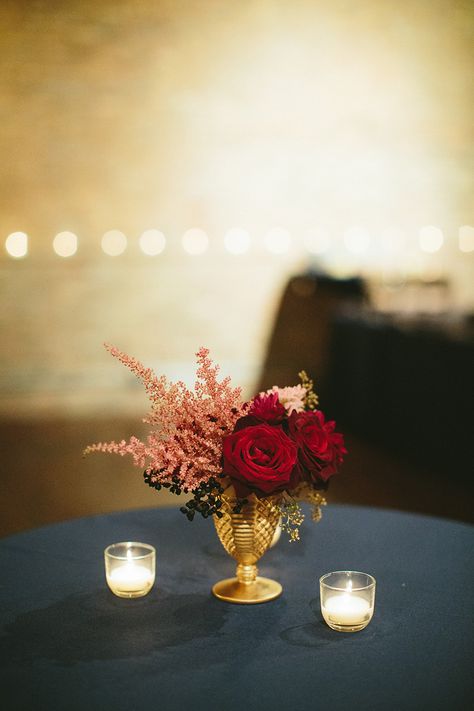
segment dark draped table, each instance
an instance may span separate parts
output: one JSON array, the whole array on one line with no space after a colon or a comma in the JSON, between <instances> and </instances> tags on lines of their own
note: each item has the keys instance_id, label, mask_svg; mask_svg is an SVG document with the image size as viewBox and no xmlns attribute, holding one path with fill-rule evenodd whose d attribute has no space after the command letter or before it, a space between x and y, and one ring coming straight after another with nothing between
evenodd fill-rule
<instances>
[{"instance_id":1,"label":"dark draped table","mask_svg":"<svg viewBox=\"0 0 474 711\"><path fill-rule=\"evenodd\" d=\"M213 598L209 590L215 581L233 574L234 564L221 547L211 521L188 522L177 510L150 509L81 519L29 531L0 541L1 676L0 699L1 709L132 711L136 709L241 711L328 709L349 711L363 709L467 709L473 705L473 528L465 524L384 510L328 505L320 524L304 523L301 543L288 543L284 538L260 560L260 573L281 581L284 595L273 602L252 606L231 605ZM332 631L323 622L319 612L319 576L342 568L372 573L378 581L374 619L364 631L351 634ZM103 548L122 539L152 543L158 551L156 584L148 596L137 600L118 599L107 589L104 575Z\"/></svg>"}]
</instances>

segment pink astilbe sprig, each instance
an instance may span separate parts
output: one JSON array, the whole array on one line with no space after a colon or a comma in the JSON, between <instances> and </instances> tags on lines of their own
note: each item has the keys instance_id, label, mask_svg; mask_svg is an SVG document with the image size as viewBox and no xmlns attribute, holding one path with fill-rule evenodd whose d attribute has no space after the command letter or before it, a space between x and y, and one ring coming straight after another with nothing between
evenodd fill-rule
<instances>
[{"instance_id":1,"label":"pink astilbe sprig","mask_svg":"<svg viewBox=\"0 0 474 711\"><path fill-rule=\"evenodd\" d=\"M157 377L152 369L144 367L138 360L125 354L115 347L105 344L108 351L135 374L143 383L151 404L151 410L144 420L152 428L144 442L133 436L127 441L94 444L86 448L85 453L99 451L132 456L134 465L145 470L150 475L152 483L168 483L177 479L181 487L191 491L202 483L221 473L222 446L224 437L232 432L237 419L242 416L244 409L241 399L241 389L231 387L229 376L220 382L216 379L220 368L212 363L207 348L200 348L196 355L198 365L194 390L189 390L183 382L169 383L165 376Z\"/></svg>"}]
</instances>

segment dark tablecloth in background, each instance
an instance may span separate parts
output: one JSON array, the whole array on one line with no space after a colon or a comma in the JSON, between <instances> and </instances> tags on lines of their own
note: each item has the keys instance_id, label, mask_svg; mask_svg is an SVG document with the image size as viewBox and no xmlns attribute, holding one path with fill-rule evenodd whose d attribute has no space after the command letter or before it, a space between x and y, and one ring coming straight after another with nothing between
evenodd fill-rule
<instances>
[{"instance_id":1,"label":"dark tablecloth in background","mask_svg":"<svg viewBox=\"0 0 474 711\"><path fill-rule=\"evenodd\" d=\"M325 410L349 431L392 452L399 457L428 468L442 481L464 485L472 495L472 463L474 368L474 338L471 322L456 331L448 320L440 318L402 318L387 314L360 310L341 312L332 320L328 392Z\"/></svg>"},{"instance_id":2,"label":"dark tablecloth in background","mask_svg":"<svg viewBox=\"0 0 474 711\"><path fill-rule=\"evenodd\" d=\"M467 709L473 702L473 527L449 521L363 508L328 506L320 524L304 523L301 543L281 542L261 559L261 573L281 581L285 594L274 602L253 606L230 605L213 598L209 590L213 582L233 574L233 561L224 553L210 521L187 522L177 510L147 510L81 519L12 536L0 542L1 587L0 694L2 709L126 710L143 709L281 710L338 709ZM363 632L348 634L331 631L311 609L318 606L318 578L323 572L349 568L372 573L377 579L376 615ZM146 541L157 547L157 581L150 595L138 600L122 600L109 593L104 580L103 549L107 544L122 540Z\"/></svg>"}]
</instances>

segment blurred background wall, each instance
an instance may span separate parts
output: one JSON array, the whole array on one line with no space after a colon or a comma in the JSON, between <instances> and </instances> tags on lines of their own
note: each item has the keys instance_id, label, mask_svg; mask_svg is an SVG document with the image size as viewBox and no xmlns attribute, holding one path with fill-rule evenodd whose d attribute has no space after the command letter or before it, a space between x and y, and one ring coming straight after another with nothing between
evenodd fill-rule
<instances>
[{"instance_id":1,"label":"blurred background wall","mask_svg":"<svg viewBox=\"0 0 474 711\"><path fill-rule=\"evenodd\" d=\"M338 278L358 274L365 279L375 309L417 311L421 292L408 289L413 283L445 285L422 305L425 311L469 314L474 303L473 116L473 5L462 0L242 0L238 2L151 0L4 0L1 4L0 164L1 282L0 410L9 506L21 508L18 487L34 460L48 463L34 481L42 492L52 471L74 471L78 482L97 481L93 511L122 504L121 498L103 502L100 481L104 460L79 472L75 457L84 443L116 434L90 424L78 443L71 436L93 418L110 423L146 411L146 402L134 379L105 353L101 342L109 341L173 378L193 379L195 350L205 344L223 368L252 395L258 382L282 292L290 276L315 266ZM60 509L50 490L43 506L57 517L78 513L72 507ZM59 463L53 457L65 436L71 447ZM40 523L31 512L20 525ZM34 420L52 429L32 431Z\"/></svg>"}]
</instances>

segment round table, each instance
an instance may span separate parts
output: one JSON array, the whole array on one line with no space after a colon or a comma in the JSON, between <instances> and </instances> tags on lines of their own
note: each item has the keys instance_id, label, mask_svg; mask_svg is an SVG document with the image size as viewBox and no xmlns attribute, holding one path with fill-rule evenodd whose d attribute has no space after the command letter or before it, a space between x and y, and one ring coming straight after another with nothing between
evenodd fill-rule
<instances>
[{"instance_id":1,"label":"round table","mask_svg":"<svg viewBox=\"0 0 474 711\"><path fill-rule=\"evenodd\" d=\"M0 541L1 705L5 711L16 709L130 711L135 709L247 711L326 709L345 711L363 709L466 709L473 704L473 527L450 521L383 510L329 505L320 524L304 523L299 544L282 540L260 560L260 572L283 583L283 596L273 602L252 606L232 605L215 599L210 592L213 582L233 574L234 564L217 539L212 522L198 519L190 523L175 509L150 509L79 519L22 533ZM363 570L377 577L375 617L365 630L351 635L330 630L320 617L318 579L324 572L343 569ZM149 596L134 600L118 599L105 586L103 552L106 545L124 539L151 543L157 548L157 579Z\"/></svg>"}]
</instances>

